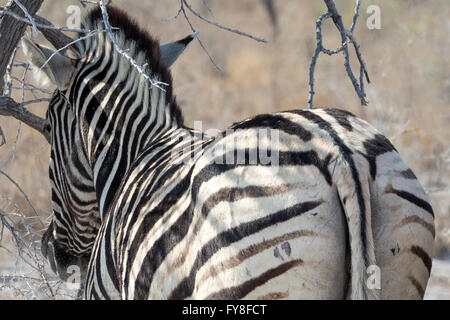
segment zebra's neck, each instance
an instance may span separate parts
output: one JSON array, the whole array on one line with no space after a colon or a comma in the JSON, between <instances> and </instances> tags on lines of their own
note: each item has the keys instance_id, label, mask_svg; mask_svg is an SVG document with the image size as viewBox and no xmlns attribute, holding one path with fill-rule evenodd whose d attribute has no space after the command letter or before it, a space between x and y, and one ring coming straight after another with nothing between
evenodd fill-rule
<instances>
[{"instance_id":1,"label":"zebra's neck","mask_svg":"<svg viewBox=\"0 0 450 320\"><path fill-rule=\"evenodd\" d=\"M160 89L153 88L147 93L134 95L121 105L115 106L110 112L106 114L103 104L89 117L83 118L79 123L83 137L86 153L93 170L94 182L101 213L108 209L105 203L110 204L114 194L125 174L138 155L160 137L164 136L169 132L180 129L176 121L172 118L165 100L164 94Z\"/></svg>"},{"instance_id":2,"label":"zebra's neck","mask_svg":"<svg viewBox=\"0 0 450 320\"><path fill-rule=\"evenodd\" d=\"M134 41L123 41L122 45L129 48L128 54L135 59L137 63L143 65L148 61L151 69L150 76L167 84L163 89L151 85L139 71L122 55L115 50L109 38L101 33L83 44L84 57L80 62L79 70L67 94L71 103L80 132L85 154L93 170L95 187L101 215L107 210L121 181L131 164L141 152L155 140L173 130L179 129L184 130L181 113L172 94L172 83L169 71L158 61L149 61L148 53L144 55L140 50L139 43Z\"/></svg>"}]
</instances>

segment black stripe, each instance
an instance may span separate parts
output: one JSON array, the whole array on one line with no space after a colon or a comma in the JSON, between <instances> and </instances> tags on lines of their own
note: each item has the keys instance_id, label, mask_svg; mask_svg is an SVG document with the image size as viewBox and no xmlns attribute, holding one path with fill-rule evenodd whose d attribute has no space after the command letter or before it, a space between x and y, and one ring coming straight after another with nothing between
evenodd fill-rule
<instances>
[{"instance_id":1,"label":"black stripe","mask_svg":"<svg viewBox=\"0 0 450 320\"><path fill-rule=\"evenodd\" d=\"M295 184L285 184L283 185L266 187L262 186L255 186L253 185L242 188L228 188L230 187L220 189L209 197L203 204L202 209L202 214L205 218L211 209L213 209L218 203L225 202L229 203L238 201L245 198L258 198L263 197L272 196L285 193L295 188Z\"/></svg>"},{"instance_id":2,"label":"black stripe","mask_svg":"<svg viewBox=\"0 0 450 320\"><path fill-rule=\"evenodd\" d=\"M93 65L91 61L86 63L86 65L82 66L76 76L70 88L69 99L70 104L75 108L79 107L75 103L80 95L80 88L83 83L84 78L89 74L100 67L105 57L105 52L102 50L101 56L99 58ZM77 111L81 110L74 110L74 115ZM87 95L83 95L84 98ZM89 94L89 90L88 92L87 94Z\"/></svg>"},{"instance_id":3,"label":"black stripe","mask_svg":"<svg viewBox=\"0 0 450 320\"><path fill-rule=\"evenodd\" d=\"M270 163L265 164L259 160L259 149L257 146L256 150L247 148L243 149L236 149L215 158L211 160L212 164L205 166L196 176L200 178L197 183L202 183L226 171L234 169L243 166L270 166L274 164ZM278 166L299 166L312 165L316 167L322 174L327 183L331 186L332 184L332 178L328 168L329 163L331 159L331 155L327 155L325 159L321 160L316 151L312 150L311 151L299 152L279 152L278 157ZM238 155L243 155L244 159L243 163L227 164L225 160L226 158L238 159ZM256 163L250 163L250 160L255 153L257 156Z\"/></svg>"},{"instance_id":4,"label":"black stripe","mask_svg":"<svg viewBox=\"0 0 450 320\"><path fill-rule=\"evenodd\" d=\"M233 124L230 129L236 130L239 129L262 128L269 128L279 130L289 134L298 136L301 139L306 142L312 139L312 134L308 131L304 129L301 125L297 123L287 119L280 115L263 114L242 122Z\"/></svg>"},{"instance_id":5,"label":"black stripe","mask_svg":"<svg viewBox=\"0 0 450 320\"><path fill-rule=\"evenodd\" d=\"M101 281L104 277L102 273L101 268L103 264L101 260L101 253L100 253L102 249L101 246L102 242L106 242L102 239L104 241L98 241L96 244L96 248L93 249L93 253L95 261L95 270L91 270L94 274L95 279L97 279L97 284L100 291L105 298L108 299L108 296L107 291L103 283L103 281ZM104 235L103 231L105 226L103 225L102 229L99 232L100 235ZM107 270L108 268L108 273L111 266L107 262L106 265ZM105 256L110 256L110 254L105 252ZM93 284L93 291L95 291L95 287ZM111 260L107 258L107 261ZM89 267L92 268L92 266Z\"/></svg>"},{"instance_id":6,"label":"black stripe","mask_svg":"<svg viewBox=\"0 0 450 320\"><path fill-rule=\"evenodd\" d=\"M429 213L434 217L434 213L432 208L430 204L424 200L417 197L409 192L401 190L394 189L392 185L391 185L386 188L385 193L392 193L410 202L423 209Z\"/></svg>"},{"instance_id":7,"label":"black stripe","mask_svg":"<svg viewBox=\"0 0 450 320\"><path fill-rule=\"evenodd\" d=\"M125 284L129 280L131 267L137 251L148 233L157 221L173 207L178 202L181 195L185 193L190 186L190 180L194 167L192 167L187 174L165 197L152 211L146 212L143 220L130 247L128 249L128 254L129 258L126 264L126 275ZM181 240L180 236L186 234L176 231L172 234L168 231L161 236L147 253L146 257L142 265L135 284L135 296L138 300L141 295L148 296L148 290L154 273L171 249ZM140 199L142 204L147 204L149 199ZM189 219L185 219L181 222L186 224ZM190 210L189 209L181 216L185 216ZM138 208L135 212L142 212Z\"/></svg>"},{"instance_id":8,"label":"black stripe","mask_svg":"<svg viewBox=\"0 0 450 320\"><path fill-rule=\"evenodd\" d=\"M110 242L109 239L105 240L104 239L105 247L105 255L107 271L116 291L120 291L120 287L119 282L117 271L118 269L113 259L113 251L111 247L111 240ZM109 221L113 220L110 215L109 217L108 215L108 220L106 226L105 232L100 233L104 236L109 238L112 233L112 223ZM100 249L98 250L101 250L101 246Z\"/></svg>"},{"instance_id":9,"label":"black stripe","mask_svg":"<svg viewBox=\"0 0 450 320\"><path fill-rule=\"evenodd\" d=\"M396 151L395 147L392 144L386 137L378 133L373 139L367 140L363 142L363 146L365 147L366 153L360 153L365 157L369 163L371 176L373 180L375 180L377 171L376 162L376 158L380 155L392 151Z\"/></svg>"},{"instance_id":10,"label":"black stripe","mask_svg":"<svg viewBox=\"0 0 450 320\"><path fill-rule=\"evenodd\" d=\"M177 220L153 245L146 255L140 270L136 278L134 299L140 299L144 300L148 299L149 289L156 271L167 256L173 249L186 235L190 227L193 215L192 212L193 205L191 204L180 216Z\"/></svg>"},{"instance_id":11,"label":"black stripe","mask_svg":"<svg viewBox=\"0 0 450 320\"><path fill-rule=\"evenodd\" d=\"M130 235L129 229L125 231L123 225L129 221L129 228L132 228L138 216L138 215L131 211L125 212L125 206L130 203L133 204L136 200L139 193L135 192L130 195L134 186L137 190L141 190L144 183L147 183L147 177L149 173L153 173L153 176L150 182L148 182L148 191L152 190L156 179L161 182L165 181L171 177L181 168L182 164L177 165L170 168L164 172L160 166L165 159L166 152L170 151L171 147L170 145L156 153L150 160L146 160L147 156L152 153L156 149L160 147L159 143L153 145L144 152L132 165L124 179L124 181L128 181L131 188L122 189L121 194L123 194L122 201L121 203L114 204L111 206L115 211L118 216L116 218L121 220L122 224L115 225L115 233L120 235L118 241L117 239L118 248L122 248L120 254L125 254L124 250L127 250L124 244L127 243ZM140 170L133 180L129 182L129 178L144 160L148 161L151 165L146 167L145 170Z\"/></svg>"},{"instance_id":12,"label":"black stripe","mask_svg":"<svg viewBox=\"0 0 450 320\"><path fill-rule=\"evenodd\" d=\"M291 269L300 265L304 262L300 259L296 260L293 260L282 264L277 267L268 270L259 276L247 281L240 285L234 287L223 289L216 293L210 295L205 299L220 300L231 300L242 299L256 288L263 285L268 281L283 274Z\"/></svg>"},{"instance_id":13,"label":"black stripe","mask_svg":"<svg viewBox=\"0 0 450 320\"><path fill-rule=\"evenodd\" d=\"M240 224L240 225L222 232L205 244L197 255L196 259L188 277L184 278L172 292L169 297L169 299L183 299L192 295L195 283L195 279L198 271L217 251L253 234L278 223L284 222L302 214L315 208L323 203L323 200L300 203L277 212L250 222ZM144 292L148 295L148 289ZM141 298L146 298L146 296L142 296Z\"/></svg>"},{"instance_id":14,"label":"black stripe","mask_svg":"<svg viewBox=\"0 0 450 320\"><path fill-rule=\"evenodd\" d=\"M435 237L435 231L434 224L429 223L424 220L418 216L416 215L412 215L404 218L393 228L400 228L406 225L413 223L419 224L420 225L431 233L432 236Z\"/></svg>"},{"instance_id":15,"label":"black stripe","mask_svg":"<svg viewBox=\"0 0 450 320\"><path fill-rule=\"evenodd\" d=\"M419 257L423 262L428 271L429 274L431 274L432 262L432 260L425 250L422 247L413 245L411 248L411 252Z\"/></svg>"},{"instance_id":16,"label":"black stripe","mask_svg":"<svg viewBox=\"0 0 450 320\"><path fill-rule=\"evenodd\" d=\"M114 142L109 146L107 154L100 170L99 171L96 183L97 189L98 190L100 186L104 186L109 176L114 165L114 162L119 161L117 169L111 181L104 203L104 213L108 210L109 206L113 201L113 199L118 189L129 166L128 157L128 143L131 143L133 122L137 115L141 112L140 108L136 108L133 112L129 120L129 124L124 128L118 127L116 132L112 134L115 134ZM125 130L125 137L121 145L119 140L118 142L122 130ZM119 147L122 151L118 160L117 158L119 155ZM125 117L125 112L121 115ZM100 193L105 192L100 189ZM109 161L105 159L111 159Z\"/></svg>"},{"instance_id":17,"label":"black stripe","mask_svg":"<svg viewBox=\"0 0 450 320\"><path fill-rule=\"evenodd\" d=\"M413 179L417 180L417 178L413 172L409 167L408 169L400 172L400 174L403 178L408 179L415 180Z\"/></svg>"},{"instance_id":18,"label":"black stripe","mask_svg":"<svg viewBox=\"0 0 450 320\"><path fill-rule=\"evenodd\" d=\"M108 125L105 129L105 134L101 143L104 145L106 145L113 132L114 127L117 122L117 128L122 128L126 114L126 112L121 112L129 109L134 101L133 102L133 98L138 88L134 86L125 91L125 87L122 88L122 92L124 92L117 104L117 107L113 109L114 105L114 100L110 100L110 103L108 103L108 109L111 109L108 113L113 121L110 121ZM101 150L100 147L94 155L94 158L97 159L100 154ZM111 110L113 111L111 115ZM119 119L119 114L121 115Z\"/></svg>"},{"instance_id":19,"label":"black stripe","mask_svg":"<svg viewBox=\"0 0 450 320\"><path fill-rule=\"evenodd\" d=\"M353 131L353 128L348 118L351 117L355 117L353 114L347 111L342 110L338 109L328 108L323 110L327 113L327 114L331 116L343 127L350 131Z\"/></svg>"},{"instance_id":20,"label":"black stripe","mask_svg":"<svg viewBox=\"0 0 450 320\"><path fill-rule=\"evenodd\" d=\"M412 284L416 289L421 299L422 299L425 293L425 291L424 289L417 279L412 276L408 276L408 278Z\"/></svg>"},{"instance_id":21,"label":"black stripe","mask_svg":"<svg viewBox=\"0 0 450 320\"><path fill-rule=\"evenodd\" d=\"M150 170L142 170L134 183L130 184L130 187L125 190L125 192L122 203L112 207L120 216L116 219L121 219L122 223L121 225L117 225L115 230L116 234L119 233L119 226L123 237L118 238L119 245L122 249L121 255L124 255L126 249L129 253L138 249L139 243L133 241L132 248L128 248L127 244L131 233L131 229L135 227L135 223L141 213L142 206L146 205L151 195L146 195L145 200L141 199L138 199L139 194L139 190L142 190L142 185L147 183L147 177ZM178 171L182 165L178 165L171 168L162 174L161 176L155 174L152 179L148 184L147 190L153 189L152 186L156 178L160 177L159 182L162 183L174 176ZM153 220L158 218L166 212L161 211L164 204L164 200L153 210L157 210L158 216L147 215L144 221L148 223L152 220L152 224L145 225L145 230L143 225L139 226L141 231L146 230L146 232L151 229L157 220ZM171 204L175 199L177 197L167 198L170 194L164 199L171 200ZM132 204L129 208L127 212L125 212L125 206ZM131 211L133 204L136 204L136 210ZM134 186L137 189L130 195ZM124 230L126 222L128 224L128 228ZM130 260L126 267L129 268L131 262ZM164 211L171 207L165 206ZM186 183L186 179L180 182Z\"/></svg>"}]
</instances>

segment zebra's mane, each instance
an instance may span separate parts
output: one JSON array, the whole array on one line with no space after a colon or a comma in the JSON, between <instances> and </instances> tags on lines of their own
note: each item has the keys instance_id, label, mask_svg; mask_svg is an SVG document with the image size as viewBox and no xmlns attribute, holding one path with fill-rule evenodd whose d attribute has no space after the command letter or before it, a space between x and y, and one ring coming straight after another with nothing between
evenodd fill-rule
<instances>
[{"instance_id":1,"label":"zebra's mane","mask_svg":"<svg viewBox=\"0 0 450 320\"><path fill-rule=\"evenodd\" d=\"M108 5L107 10L110 25L114 28L113 33L121 49L126 50L129 55L140 65L148 64L146 71L149 76L167 84L163 86L165 92L166 102L170 110L172 117L178 124L183 125L183 119L181 111L177 103L173 93L172 78L170 71L161 58L160 51L160 43L146 30L140 27L135 20L130 17L126 12L116 7ZM103 30L101 29L105 29L101 9L98 7L89 11L82 24L82 28ZM81 52L96 49L91 46L104 45L108 42L112 45L111 41L104 32L98 34L93 38L100 39L104 41L93 41L88 38L81 42ZM130 65L130 72L137 72L137 70ZM78 34L79 39L86 34ZM135 50L130 51L131 47Z\"/></svg>"}]
</instances>

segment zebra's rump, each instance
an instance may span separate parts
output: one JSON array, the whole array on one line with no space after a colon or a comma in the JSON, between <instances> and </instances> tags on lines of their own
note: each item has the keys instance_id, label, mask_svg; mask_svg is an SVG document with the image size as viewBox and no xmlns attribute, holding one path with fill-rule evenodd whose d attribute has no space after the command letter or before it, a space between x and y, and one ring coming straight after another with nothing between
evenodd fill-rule
<instances>
[{"instance_id":1,"label":"zebra's rump","mask_svg":"<svg viewBox=\"0 0 450 320\"><path fill-rule=\"evenodd\" d=\"M222 136L192 142L191 154L173 152L164 144L145 151L132 166L125 178L104 229L98 250L113 249L113 259L106 269L113 279L115 295L129 299L165 298L179 299L190 298L205 299L270 298L307 299L322 298L335 299L344 298L347 293L350 269L349 263L348 234L343 206L352 197L368 199L365 217L369 222L361 227L362 237L373 228L375 236L365 238L367 246L375 247L377 262L382 271L391 274L389 283L383 279L383 286L390 288L401 282L403 290L387 290L386 298L402 294L418 298L428 279L421 269L432 251L432 216L409 197L393 197L386 187L389 183L426 201L426 196L415 178L403 173L408 169L388 140L365 122L347 113L334 110L314 110L310 111L294 111L256 117L233 126L234 131ZM414 267L407 269L399 267L407 260L390 252L394 242L401 238L401 247L422 247L421 254L404 255ZM349 186L337 186L343 166L348 166L350 174ZM398 232L401 223L408 228L416 228L418 245L410 233ZM355 179L369 182L370 190L354 189ZM393 215L386 211L388 203L395 203L397 208ZM106 264L99 258L93 264L92 270L99 269L95 264Z\"/></svg>"}]
</instances>

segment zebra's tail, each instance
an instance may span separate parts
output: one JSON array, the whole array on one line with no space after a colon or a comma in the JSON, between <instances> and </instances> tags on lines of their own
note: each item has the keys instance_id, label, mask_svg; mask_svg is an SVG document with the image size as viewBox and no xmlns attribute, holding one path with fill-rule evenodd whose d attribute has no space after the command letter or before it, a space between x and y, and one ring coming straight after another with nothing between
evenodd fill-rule
<instances>
[{"instance_id":1,"label":"zebra's tail","mask_svg":"<svg viewBox=\"0 0 450 320\"><path fill-rule=\"evenodd\" d=\"M375 257L375 252L371 221L371 211L369 177L369 170L364 170L366 166L361 163L355 163L355 158L350 159L340 158L338 166L342 169L337 171L337 189L345 214L347 222L349 238L351 260L349 289L347 292L347 298L353 300L360 300L365 299L376 300L380 299L380 290L368 287L368 267L376 264Z\"/></svg>"}]
</instances>

